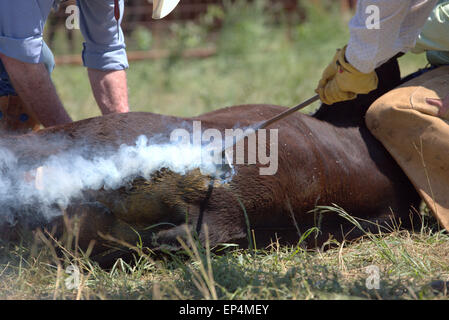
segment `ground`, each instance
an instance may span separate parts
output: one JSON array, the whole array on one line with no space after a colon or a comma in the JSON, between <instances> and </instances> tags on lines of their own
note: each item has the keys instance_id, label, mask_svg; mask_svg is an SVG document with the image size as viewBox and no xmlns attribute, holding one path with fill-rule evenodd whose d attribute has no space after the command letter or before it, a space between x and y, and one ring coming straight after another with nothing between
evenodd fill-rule
<instances>
[{"instance_id":1,"label":"ground","mask_svg":"<svg viewBox=\"0 0 449 320\"><path fill-rule=\"evenodd\" d=\"M26 234L20 243L0 243L0 299L262 299L447 299L447 291L437 289L442 284L439 280L449 280L449 235L439 230L434 221L423 208L423 223L411 231L401 231L394 227L392 232L379 235L368 234L353 243L329 240L329 247L306 252L301 246L301 240L294 247L281 247L274 243L268 248L255 248L245 250L228 245L215 254L193 245L196 250L163 257L136 255L136 263L130 265L119 260L112 270L103 270L80 253L61 243L66 250L63 259L57 258L54 252L55 242L45 236L36 241ZM275 24L270 19L270 15L262 13L256 1L253 6L237 4L226 9L222 30L210 38L205 18L202 25L190 25L184 28L173 28L173 36L164 44L173 50L173 55L167 59L131 63L128 75L131 109L135 111L145 111L182 116L190 116L232 105L248 103L268 103L292 106L312 96L322 71L332 57L336 48L341 47L347 42L348 32L344 26L350 16L343 16L331 6L318 9L309 8L306 22L288 27L282 20ZM86 72L81 66L58 66L53 73L54 82L71 116L76 120L100 114L89 88ZM210 58L200 60L179 58L177 52L181 47L217 45L218 54ZM405 75L425 66L426 62L424 55L408 54L400 59L401 71ZM69 290L65 283L69 276L65 271L71 263L81 270L80 287ZM378 270L379 288L373 289L376 277L369 270ZM308 112L317 107L315 103L303 112ZM308 237L315 236L312 230Z\"/></svg>"}]
</instances>

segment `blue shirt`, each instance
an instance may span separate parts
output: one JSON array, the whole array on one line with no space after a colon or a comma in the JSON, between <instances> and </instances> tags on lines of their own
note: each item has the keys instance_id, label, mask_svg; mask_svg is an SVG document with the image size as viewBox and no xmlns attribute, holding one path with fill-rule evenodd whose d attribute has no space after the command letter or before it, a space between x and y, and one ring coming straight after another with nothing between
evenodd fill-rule
<instances>
[{"instance_id":1,"label":"blue shirt","mask_svg":"<svg viewBox=\"0 0 449 320\"><path fill-rule=\"evenodd\" d=\"M55 0L0 0L0 52L5 55L29 63L43 63L45 59L43 52L43 32L45 23ZM128 68L128 62L125 47L124 36L121 28L117 29L117 22L114 16L114 0L77 0L80 15L80 28L85 40L82 53L84 66L105 71L112 70L122 70ZM124 0L119 0L121 16L119 22L122 20L124 8Z\"/></svg>"}]
</instances>

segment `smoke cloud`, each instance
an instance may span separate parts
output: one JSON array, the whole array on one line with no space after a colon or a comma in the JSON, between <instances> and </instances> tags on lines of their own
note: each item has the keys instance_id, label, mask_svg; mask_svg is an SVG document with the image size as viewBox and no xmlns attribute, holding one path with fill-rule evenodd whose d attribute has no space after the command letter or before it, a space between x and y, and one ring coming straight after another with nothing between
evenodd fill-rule
<instances>
[{"instance_id":1,"label":"smoke cloud","mask_svg":"<svg viewBox=\"0 0 449 320\"><path fill-rule=\"evenodd\" d=\"M61 213L60 207L65 208L75 199L82 197L84 190L117 189L131 182L137 177L150 178L151 174L163 168L167 169L180 174L199 168L203 174L214 175L219 169L212 159L204 156L201 146L195 146L191 144L179 143L151 144L146 136L140 136L134 145L122 145L114 152L109 152L98 150L88 157L82 147L77 147L57 153L43 160L32 163L22 164L17 156L8 148L0 147L0 224L10 222L19 215L35 214L40 213L46 220Z\"/></svg>"}]
</instances>

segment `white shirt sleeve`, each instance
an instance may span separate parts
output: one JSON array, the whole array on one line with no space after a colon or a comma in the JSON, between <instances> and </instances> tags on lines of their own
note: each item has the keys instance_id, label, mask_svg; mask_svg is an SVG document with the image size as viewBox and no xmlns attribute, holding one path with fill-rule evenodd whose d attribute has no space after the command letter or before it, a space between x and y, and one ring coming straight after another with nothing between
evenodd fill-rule
<instances>
[{"instance_id":1,"label":"white shirt sleeve","mask_svg":"<svg viewBox=\"0 0 449 320\"><path fill-rule=\"evenodd\" d=\"M415 43L420 31L438 0L358 0L356 13L349 23L350 37L346 51L346 58L350 64L360 71L366 73L370 72L395 55L400 52L406 52L415 46Z\"/></svg>"}]
</instances>

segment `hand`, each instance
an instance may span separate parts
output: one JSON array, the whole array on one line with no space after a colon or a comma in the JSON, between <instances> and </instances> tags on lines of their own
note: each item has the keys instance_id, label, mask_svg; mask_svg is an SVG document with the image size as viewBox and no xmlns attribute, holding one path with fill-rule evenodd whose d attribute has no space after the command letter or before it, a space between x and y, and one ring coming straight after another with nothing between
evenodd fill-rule
<instances>
[{"instance_id":1,"label":"hand","mask_svg":"<svg viewBox=\"0 0 449 320\"><path fill-rule=\"evenodd\" d=\"M333 104L337 102L355 99L358 94L366 94L377 88L378 84L378 78L375 72L365 73L360 72L345 60L346 45L343 49L338 49L331 63L326 68L323 73L322 77L315 92L318 93L322 102L329 105Z\"/></svg>"},{"instance_id":2,"label":"hand","mask_svg":"<svg viewBox=\"0 0 449 320\"><path fill-rule=\"evenodd\" d=\"M449 120L449 94L443 99L439 99L427 98L426 101L429 104L438 107L439 111L438 112L438 117L448 120Z\"/></svg>"}]
</instances>

